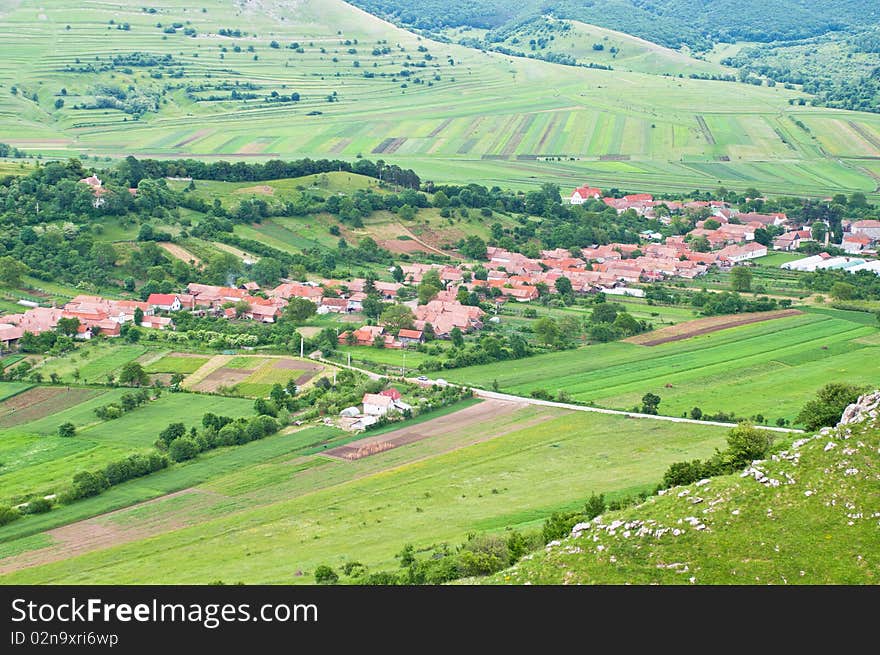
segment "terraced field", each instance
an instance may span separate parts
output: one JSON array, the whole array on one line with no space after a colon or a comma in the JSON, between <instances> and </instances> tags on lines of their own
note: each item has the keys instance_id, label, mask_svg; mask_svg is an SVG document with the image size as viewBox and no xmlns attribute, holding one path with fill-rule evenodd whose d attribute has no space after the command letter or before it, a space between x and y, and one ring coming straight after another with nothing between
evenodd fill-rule
<instances>
[{"instance_id":1,"label":"terraced field","mask_svg":"<svg viewBox=\"0 0 880 655\"><path fill-rule=\"evenodd\" d=\"M605 186L671 191L724 186L738 189L755 185L766 192L816 194L876 189L860 158L877 156L877 117L801 106L797 91L625 71L624 54L619 69L611 71L562 66L435 42L396 28L338 0L240 2L208 0L195 6L182 0L162 0L145 9L86 0L74 8L62 0L23 0L0 10L0 48L10 55L0 62L0 84L17 92L0 94L0 125L14 146L49 156L92 155L117 157L130 152L145 156L248 159L367 156L415 168L424 179L526 188L550 179L566 186L586 180ZM140 118L117 108L90 108L107 84L121 85L140 97L162 99ZM629 67L661 74L667 56L643 43L630 49L647 65ZM220 36L220 28L241 30L241 36ZM716 69L714 63L694 62L696 69Z\"/></svg>"}]
</instances>

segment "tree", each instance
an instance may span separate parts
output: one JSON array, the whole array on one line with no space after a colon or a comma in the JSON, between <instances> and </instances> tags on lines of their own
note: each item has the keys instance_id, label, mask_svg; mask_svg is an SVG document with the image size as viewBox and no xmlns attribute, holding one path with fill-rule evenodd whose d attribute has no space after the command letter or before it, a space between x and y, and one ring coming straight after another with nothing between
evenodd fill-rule
<instances>
[{"instance_id":1,"label":"tree","mask_svg":"<svg viewBox=\"0 0 880 655\"><path fill-rule=\"evenodd\" d=\"M337 583L339 579L338 574L329 566L325 565L319 565L315 570L314 576L317 584L328 585L333 585Z\"/></svg>"},{"instance_id":2,"label":"tree","mask_svg":"<svg viewBox=\"0 0 880 655\"><path fill-rule=\"evenodd\" d=\"M22 276L26 274L27 270L27 266L11 256L0 257L0 283L10 287L16 287L20 286Z\"/></svg>"},{"instance_id":3,"label":"tree","mask_svg":"<svg viewBox=\"0 0 880 655\"><path fill-rule=\"evenodd\" d=\"M394 281L399 283L403 283L405 279L404 273L402 269L399 265L394 265L392 272L392 277Z\"/></svg>"},{"instance_id":4,"label":"tree","mask_svg":"<svg viewBox=\"0 0 880 655\"><path fill-rule=\"evenodd\" d=\"M149 377L139 362L128 362L122 369L119 375L119 383L123 385L136 386L140 386L149 384Z\"/></svg>"},{"instance_id":5,"label":"tree","mask_svg":"<svg viewBox=\"0 0 880 655\"><path fill-rule=\"evenodd\" d=\"M711 245L708 239L704 236L700 235L690 241L690 249L696 252L709 252L711 249Z\"/></svg>"},{"instance_id":6,"label":"tree","mask_svg":"<svg viewBox=\"0 0 880 655\"><path fill-rule=\"evenodd\" d=\"M661 401L661 397L649 392L644 395L642 399L642 413L656 415L658 414L658 407Z\"/></svg>"},{"instance_id":7,"label":"tree","mask_svg":"<svg viewBox=\"0 0 880 655\"><path fill-rule=\"evenodd\" d=\"M452 343L454 347L459 348L464 345L464 340L462 332L459 327L455 326L450 332L450 336Z\"/></svg>"},{"instance_id":8,"label":"tree","mask_svg":"<svg viewBox=\"0 0 880 655\"><path fill-rule=\"evenodd\" d=\"M79 318L60 318L55 329L60 333L70 337L73 337L77 335L80 324Z\"/></svg>"},{"instance_id":9,"label":"tree","mask_svg":"<svg viewBox=\"0 0 880 655\"><path fill-rule=\"evenodd\" d=\"M795 422L804 425L807 430L816 430L823 427L836 425L847 406L857 401L859 396L864 390L857 386L844 383L829 383L818 391L815 399L808 401L796 418Z\"/></svg>"},{"instance_id":10,"label":"tree","mask_svg":"<svg viewBox=\"0 0 880 655\"><path fill-rule=\"evenodd\" d=\"M572 294L573 290L571 282L569 278L565 277L559 277L555 282L555 286L556 290L559 294L564 296Z\"/></svg>"},{"instance_id":11,"label":"tree","mask_svg":"<svg viewBox=\"0 0 880 655\"><path fill-rule=\"evenodd\" d=\"M136 307L133 313L133 323L135 326L139 326L143 323L144 317L144 313L140 307Z\"/></svg>"},{"instance_id":12,"label":"tree","mask_svg":"<svg viewBox=\"0 0 880 655\"><path fill-rule=\"evenodd\" d=\"M746 292L751 289L752 275L751 269L743 266L735 266L731 272L731 287L734 291L741 292Z\"/></svg>"},{"instance_id":13,"label":"tree","mask_svg":"<svg viewBox=\"0 0 880 655\"><path fill-rule=\"evenodd\" d=\"M632 336L643 331L643 326L639 321L626 311L618 313L613 323L614 330L624 337Z\"/></svg>"},{"instance_id":14,"label":"tree","mask_svg":"<svg viewBox=\"0 0 880 655\"><path fill-rule=\"evenodd\" d=\"M702 410L698 407L694 407L690 412L690 417L695 420L699 420L702 418L703 414Z\"/></svg>"},{"instance_id":15,"label":"tree","mask_svg":"<svg viewBox=\"0 0 880 655\"><path fill-rule=\"evenodd\" d=\"M556 321L550 317L543 317L534 322L533 328L534 333L541 342L547 345L553 345L557 343L560 337L559 327Z\"/></svg>"},{"instance_id":16,"label":"tree","mask_svg":"<svg viewBox=\"0 0 880 655\"><path fill-rule=\"evenodd\" d=\"M736 427L730 430L727 436L728 448L724 455L734 469L739 468L754 460L763 459L767 454L772 444L772 435L769 431L757 428L746 423L742 423Z\"/></svg>"},{"instance_id":17,"label":"tree","mask_svg":"<svg viewBox=\"0 0 880 655\"><path fill-rule=\"evenodd\" d=\"M812 224L811 229L811 235L814 240L819 243L824 243L826 236L827 232L827 228L826 224L820 221L817 221Z\"/></svg>"},{"instance_id":18,"label":"tree","mask_svg":"<svg viewBox=\"0 0 880 655\"><path fill-rule=\"evenodd\" d=\"M184 436L186 433L186 426L181 422L177 422L169 424L169 425L159 433L159 439L167 446L171 444L174 440Z\"/></svg>"},{"instance_id":19,"label":"tree","mask_svg":"<svg viewBox=\"0 0 880 655\"><path fill-rule=\"evenodd\" d=\"M617 317L617 315L624 309L620 304L610 303L603 302L603 303L596 305L593 309L590 316L590 323L613 323Z\"/></svg>"},{"instance_id":20,"label":"tree","mask_svg":"<svg viewBox=\"0 0 880 655\"><path fill-rule=\"evenodd\" d=\"M708 230L716 230L721 226L720 222L714 219L707 219L703 225L703 229Z\"/></svg>"},{"instance_id":21,"label":"tree","mask_svg":"<svg viewBox=\"0 0 880 655\"><path fill-rule=\"evenodd\" d=\"M75 436L76 430L75 425L70 422L66 422L58 426L58 436L67 438Z\"/></svg>"},{"instance_id":22,"label":"tree","mask_svg":"<svg viewBox=\"0 0 880 655\"><path fill-rule=\"evenodd\" d=\"M424 274L417 288L419 304L426 304L437 295L437 293L444 289L445 285L440 281L438 270L431 269Z\"/></svg>"},{"instance_id":23,"label":"tree","mask_svg":"<svg viewBox=\"0 0 880 655\"><path fill-rule=\"evenodd\" d=\"M385 347L385 340L384 335L378 334L374 337L372 345L377 348L381 349Z\"/></svg>"},{"instance_id":24,"label":"tree","mask_svg":"<svg viewBox=\"0 0 880 655\"><path fill-rule=\"evenodd\" d=\"M370 295L362 301L362 313L368 318L372 320L378 319L382 313L385 305L376 295Z\"/></svg>"},{"instance_id":25,"label":"tree","mask_svg":"<svg viewBox=\"0 0 880 655\"><path fill-rule=\"evenodd\" d=\"M471 235L467 237L459 248L460 253L469 259L482 260L487 259L487 251L485 241L476 235Z\"/></svg>"},{"instance_id":26,"label":"tree","mask_svg":"<svg viewBox=\"0 0 880 655\"><path fill-rule=\"evenodd\" d=\"M288 304L284 311L283 316L284 320L297 324L301 323L307 320L315 314L317 309L316 304L305 298L295 297L290 299Z\"/></svg>"},{"instance_id":27,"label":"tree","mask_svg":"<svg viewBox=\"0 0 880 655\"><path fill-rule=\"evenodd\" d=\"M261 257L253 266L251 270L251 274L256 282L264 286L276 283L282 275L282 268L280 263L276 260L270 257Z\"/></svg>"},{"instance_id":28,"label":"tree","mask_svg":"<svg viewBox=\"0 0 880 655\"><path fill-rule=\"evenodd\" d=\"M386 307L382 313L379 321L392 333L396 334L402 329L411 329L414 324L415 317L412 311L407 306L400 304L393 304Z\"/></svg>"},{"instance_id":29,"label":"tree","mask_svg":"<svg viewBox=\"0 0 880 655\"><path fill-rule=\"evenodd\" d=\"M837 300L853 300L856 296L858 292L857 287L849 283L843 282L837 282L832 285L830 292L831 296Z\"/></svg>"},{"instance_id":30,"label":"tree","mask_svg":"<svg viewBox=\"0 0 880 655\"><path fill-rule=\"evenodd\" d=\"M198 444L191 438L185 436L174 439L169 446L169 455L173 461L178 462L184 461L195 458L199 452Z\"/></svg>"}]
</instances>

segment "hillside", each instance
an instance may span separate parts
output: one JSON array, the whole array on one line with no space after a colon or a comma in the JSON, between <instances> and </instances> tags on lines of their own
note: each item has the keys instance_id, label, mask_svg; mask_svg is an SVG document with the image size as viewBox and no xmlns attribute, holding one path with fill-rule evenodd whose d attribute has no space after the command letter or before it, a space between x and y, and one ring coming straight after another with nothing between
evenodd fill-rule
<instances>
[{"instance_id":1,"label":"hillside","mask_svg":"<svg viewBox=\"0 0 880 655\"><path fill-rule=\"evenodd\" d=\"M877 503L880 486L877 464L880 448L879 391L860 399L860 413L844 412L844 424L800 440L766 460L756 461L741 474L709 479L684 487L676 487L633 508L596 517L592 522L576 525L573 537L550 543L543 552L527 556L515 566L494 576L490 581L499 584L624 584L876 584L880 575L880 512Z\"/></svg>"},{"instance_id":2,"label":"hillside","mask_svg":"<svg viewBox=\"0 0 880 655\"><path fill-rule=\"evenodd\" d=\"M300 3L166 0L143 8L89 1L74 9L60 0L24 0L1 10L0 47L9 55L0 64L0 129L9 145L46 157L116 158L125 155L251 160L281 158L378 158L417 170L424 180L473 182L525 189L549 180L567 186L590 181L603 186L658 191L758 187L762 192L819 195L877 189L880 119L869 114L830 112L808 106L808 97L791 89L565 66L438 42L407 32L339 0L304 0ZM664 66L633 52L646 68ZM623 63L631 47L620 48Z\"/></svg>"}]
</instances>

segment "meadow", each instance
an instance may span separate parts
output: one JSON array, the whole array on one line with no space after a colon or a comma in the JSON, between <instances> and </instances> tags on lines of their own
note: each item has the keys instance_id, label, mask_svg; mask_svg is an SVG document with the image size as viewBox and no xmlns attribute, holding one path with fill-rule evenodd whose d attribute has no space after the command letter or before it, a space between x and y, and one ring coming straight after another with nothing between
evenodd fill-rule
<instances>
[{"instance_id":1,"label":"meadow","mask_svg":"<svg viewBox=\"0 0 880 655\"><path fill-rule=\"evenodd\" d=\"M43 156L115 158L124 155L242 159L368 157L414 168L424 179L526 188L551 180L566 186L585 182L642 190L681 191L724 185L735 190L755 186L766 192L820 195L844 191L874 192L876 183L857 157L877 156L878 116L801 106L809 98L795 90L665 76L670 55L646 44L621 47L619 66L611 71L564 66L441 43L398 29L338 0L307 0L294 4L269 1L264 9L218 0L189 5L181 0L153 2L154 13L87 0L75 8L60 0L26 0L1 10L0 47L10 55L0 64L0 84L17 92L0 95L0 124L12 145ZM125 106L96 108L102 85L121 85L153 108L140 116ZM590 32L579 43L618 37ZM242 36L221 36L220 28L242 29ZM714 64L689 60L696 69L716 69ZM155 59L131 57L144 52Z\"/></svg>"},{"instance_id":2,"label":"meadow","mask_svg":"<svg viewBox=\"0 0 880 655\"><path fill-rule=\"evenodd\" d=\"M92 390L89 398L65 409L59 401L44 408L41 416L22 424L0 428L0 479L2 483L2 500L32 493L51 493L70 481L74 474L83 470L93 470L134 452L141 452L151 448L161 430L171 422L182 422L188 427L200 425L202 415L207 412L234 417L251 415L254 409L250 400L191 394L166 394L113 420L100 421L94 413L95 408L115 402L131 389ZM76 436L67 438L57 436L58 425L68 422L76 425ZM73 386L71 391L83 391Z\"/></svg>"},{"instance_id":3,"label":"meadow","mask_svg":"<svg viewBox=\"0 0 880 655\"><path fill-rule=\"evenodd\" d=\"M804 403L823 385L834 380L867 385L880 383L877 370L865 364L880 356L872 342L862 340L878 333L869 314L809 309L805 314L725 330L651 347L619 342L595 345L508 362L446 371L442 374L450 381L488 388L496 381L503 392L525 395L539 388L555 395L562 390L577 401L625 411L641 404L641 397L648 392L661 396L660 413L677 417L697 406L705 413L732 412L743 418L761 414L772 422L781 417L792 422Z\"/></svg>"},{"instance_id":4,"label":"meadow","mask_svg":"<svg viewBox=\"0 0 880 655\"><path fill-rule=\"evenodd\" d=\"M493 532L533 526L555 509L576 506L592 492L604 491L613 497L652 487L670 461L707 455L722 442L724 430L702 425L685 435L671 424L526 407L473 435L451 434L411 444L353 462L325 461L306 466L301 460L275 461L220 476L197 488L217 495L216 504L192 503L194 516L188 516L188 527L65 560L8 573L2 582L135 582L155 579L157 570L179 582L235 581L277 583L310 583L315 566L357 560L371 567L396 568L395 554L408 542L421 549L443 542L458 543L469 531ZM102 518L105 524L124 531L126 525L151 523L166 515L186 514L182 506L161 506L177 499L171 498L155 504L137 507ZM29 536L23 544L8 541L4 548L12 553L54 546ZM490 439L461 448L462 443L479 438ZM11 561L0 560L0 570L7 571Z\"/></svg>"}]
</instances>

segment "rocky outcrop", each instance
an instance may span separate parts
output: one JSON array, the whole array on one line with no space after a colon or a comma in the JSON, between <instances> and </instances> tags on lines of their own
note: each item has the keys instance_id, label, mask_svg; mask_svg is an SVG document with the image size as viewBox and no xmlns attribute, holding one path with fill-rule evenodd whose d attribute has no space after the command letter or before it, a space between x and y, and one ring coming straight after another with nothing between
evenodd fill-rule
<instances>
[{"instance_id":1,"label":"rocky outcrop","mask_svg":"<svg viewBox=\"0 0 880 655\"><path fill-rule=\"evenodd\" d=\"M880 415L880 389L876 391L860 396L856 403L850 404L844 411L838 424L840 426L863 422L863 421L875 419Z\"/></svg>"}]
</instances>

